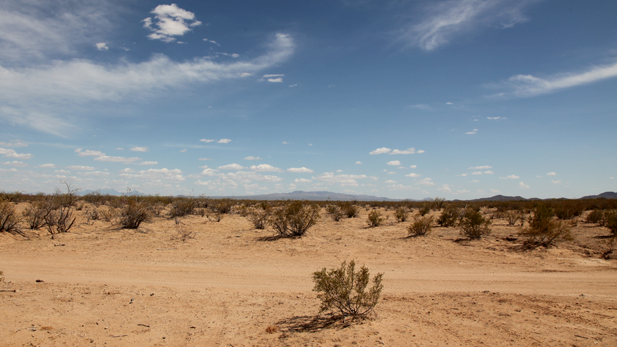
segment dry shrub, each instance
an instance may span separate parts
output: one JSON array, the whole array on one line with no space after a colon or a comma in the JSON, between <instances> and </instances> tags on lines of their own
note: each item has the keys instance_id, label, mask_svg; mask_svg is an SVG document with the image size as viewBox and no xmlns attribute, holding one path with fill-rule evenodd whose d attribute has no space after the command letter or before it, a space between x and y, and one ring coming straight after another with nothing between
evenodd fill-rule
<instances>
[{"instance_id":1,"label":"dry shrub","mask_svg":"<svg viewBox=\"0 0 617 347\"><path fill-rule=\"evenodd\" d=\"M471 208L466 209L459 222L460 231L462 235L463 235L470 239L479 239L483 236L490 234L490 228L491 222L488 218L484 218L480 212Z\"/></svg>"},{"instance_id":2,"label":"dry shrub","mask_svg":"<svg viewBox=\"0 0 617 347\"><path fill-rule=\"evenodd\" d=\"M15 211L14 207L12 203L4 199L0 201L0 232L4 232L17 233L22 234L18 227L18 224L20 221Z\"/></svg>"},{"instance_id":3,"label":"dry shrub","mask_svg":"<svg viewBox=\"0 0 617 347\"><path fill-rule=\"evenodd\" d=\"M601 226L603 226L605 222L605 212L601 210L595 209L594 208L587 216L585 220L585 223L596 223L600 225Z\"/></svg>"},{"instance_id":4,"label":"dry shrub","mask_svg":"<svg viewBox=\"0 0 617 347\"><path fill-rule=\"evenodd\" d=\"M266 332L269 334L272 334L277 332L278 331L278 327L274 325L273 326L269 326L266 328Z\"/></svg>"},{"instance_id":5,"label":"dry shrub","mask_svg":"<svg viewBox=\"0 0 617 347\"><path fill-rule=\"evenodd\" d=\"M125 206L121 210L119 214L119 223L123 229L137 229L144 222L149 221L151 213L148 204L144 202L138 201L134 199L129 199Z\"/></svg>"},{"instance_id":6,"label":"dry shrub","mask_svg":"<svg viewBox=\"0 0 617 347\"><path fill-rule=\"evenodd\" d=\"M604 216L604 221L605 219L604 226L606 227L610 230L613 237L613 241L617 236L617 211L605 211Z\"/></svg>"},{"instance_id":7,"label":"dry shrub","mask_svg":"<svg viewBox=\"0 0 617 347\"><path fill-rule=\"evenodd\" d=\"M430 212L431 208L429 204L425 203L419 210L419 214L422 216L424 216Z\"/></svg>"},{"instance_id":8,"label":"dry shrub","mask_svg":"<svg viewBox=\"0 0 617 347\"><path fill-rule=\"evenodd\" d=\"M221 213L217 212L213 212L213 213L208 214L208 220L212 222L220 222L222 219L224 215Z\"/></svg>"},{"instance_id":9,"label":"dry shrub","mask_svg":"<svg viewBox=\"0 0 617 347\"><path fill-rule=\"evenodd\" d=\"M25 219L30 229L35 230L40 228L45 225L45 217L52 211L53 207L49 199L32 202L22 213L22 215Z\"/></svg>"},{"instance_id":10,"label":"dry shrub","mask_svg":"<svg viewBox=\"0 0 617 347\"><path fill-rule=\"evenodd\" d=\"M514 226L518 221L523 221L523 214L521 211L515 210L509 210L504 213L503 216L506 220L510 226Z\"/></svg>"},{"instance_id":11,"label":"dry shrub","mask_svg":"<svg viewBox=\"0 0 617 347\"><path fill-rule=\"evenodd\" d=\"M209 205L210 208L216 212L221 214L225 214L230 213L233 207L236 203L234 200L230 199L221 199L211 202Z\"/></svg>"},{"instance_id":12,"label":"dry shrub","mask_svg":"<svg viewBox=\"0 0 617 347\"><path fill-rule=\"evenodd\" d=\"M115 208L111 206L107 206L104 210L100 212L100 216L103 220L112 224L114 224L119 215L119 209Z\"/></svg>"},{"instance_id":13,"label":"dry shrub","mask_svg":"<svg viewBox=\"0 0 617 347\"><path fill-rule=\"evenodd\" d=\"M45 225L49 234L50 234L52 239L54 239L56 234L61 233L68 233L71 228L75 222L76 218L73 214L72 207L60 206L45 216Z\"/></svg>"},{"instance_id":14,"label":"dry shrub","mask_svg":"<svg viewBox=\"0 0 617 347\"><path fill-rule=\"evenodd\" d=\"M343 214L344 215L348 218L353 218L357 217L359 213L358 208L355 204L348 202L344 202L340 207Z\"/></svg>"},{"instance_id":15,"label":"dry shrub","mask_svg":"<svg viewBox=\"0 0 617 347\"><path fill-rule=\"evenodd\" d=\"M304 235L309 228L316 224L319 218L319 211L320 209L318 205L301 201L295 201L275 209L272 213L268 221L268 222L281 237L300 237Z\"/></svg>"},{"instance_id":16,"label":"dry shrub","mask_svg":"<svg viewBox=\"0 0 617 347\"><path fill-rule=\"evenodd\" d=\"M545 205L538 205L534 211L533 215L529 220L529 226L522 229L519 233L525 240L524 242L527 247L534 248L540 246L548 247L560 241L571 240L572 237L569 229L565 222L555 220L553 209Z\"/></svg>"},{"instance_id":17,"label":"dry shrub","mask_svg":"<svg viewBox=\"0 0 617 347\"><path fill-rule=\"evenodd\" d=\"M452 206L446 206L443 210L440 216L437 221L438 224L443 227L449 227L454 226L459 218L460 214L460 211L456 208Z\"/></svg>"},{"instance_id":18,"label":"dry shrub","mask_svg":"<svg viewBox=\"0 0 617 347\"><path fill-rule=\"evenodd\" d=\"M254 207L247 209L247 213L246 217L253 225L255 229L264 230L268 222L268 219L270 215L270 210L269 206L264 207L266 208Z\"/></svg>"},{"instance_id":19,"label":"dry shrub","mask_svg":"<svg viewBox=\"0 0 617 347\"><path fill-rule=\"evenodd\" d=\"M407 209L403 207L399 207L395 212L395 218L396 218L398 222L404 222L406 221L408 217L408 213Z\"/></svg>"},{"instance_id":20,"label":"dry shrub","mask_svg":"<svg viewBox=\"0 0 617 347\"><path fill-rule=\"evenodd\" d=\"M197 202L191 198L186 198L182 199L178 199L173 201L169 212L169 218L175 218L193 214L194 211L197 206Z\"/></svg>"},{"instance_id":21,"label":"dry shrub","mask_svg":"<svg viewBox=\"0 0 617 347\"><path fill-rule=\"evenodd\" d=\"M367 223L369 227L377 227L382 225L386 219L382 217L381 213L378 210L374 210L369 213L367 220Z\"/></svg>"},{"instance_id":22,"label":"dry shrub","mask_svg":"<svg viewBox=\"0 0 617 347\"><path fill-rule=\"evenodd\" d=\"M431 232L431 225L433 221L433 217L424 216L422 217L415 217L413 222L409 225L407 229L410 237L424 236Z\"/></svg>"},{"instance_id":23,"label":"dry shrub","mask_svg":"<svg viewBox=\"0 0 617 347\"><path fill-rule=\"evenodd\" d=\"M337 205L331 204L333 205L328 205L326 208L326 212L331 216L334 221L340 221L343 217L343 213L340 207Z\"/></svg>"},{"instance_id":24,"label":"dry shrub","mask_svg":"<svg viewBox=\"0 0 617 347\"><path fill-rule=\"evenodd\" d=\"M172 238L178 240L185 242L190 239L195 239L195 237L196 233L187 228L184 228L185 224L180 221L176 218L175 220L176 226L176 235Z\"/></svg>"},{"instance_id":25,"label":"dry shrub","mask_svg":"<svg viewBox=\"0 0 617 347\"><path fill-rule=\"evenodd\" d=\"M370 278L369 270L363 265L357 273L355 270L355 261L351 260L349 263L343 262L340 268L327 270L326 268L313 273L313 279L315 283L313 291L320 293L317 296L321 301L320 313L328 311L338 311L343 317L352 316L362 316L371 312L378 302L383 287L382 282L383 273L380 273L373 277L373 286L367 291Z\"/></svg>"}]
</instances>

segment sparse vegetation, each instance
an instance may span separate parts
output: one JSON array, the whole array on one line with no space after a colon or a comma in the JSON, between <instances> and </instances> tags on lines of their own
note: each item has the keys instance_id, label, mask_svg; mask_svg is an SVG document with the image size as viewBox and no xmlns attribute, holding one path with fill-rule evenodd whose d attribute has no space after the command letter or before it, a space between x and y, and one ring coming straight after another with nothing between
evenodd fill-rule
<instances>
[{"instance_id":1,"label":"sparse vegetation","mask_svg":"<svg viewBox=\"0 0 617 347\"><path fill-rule=\"evenodd\" d=\"M340 207L337 205L333 204L326 206L326 212L331 216L334 221L339 221L343 218L343 214Z\"/></svg>"},{"instance_id":2,"label":"sparse vegetation","mask_svg":"<svg viewBox=\"0 0 617 347\"><path fill-rule=\"evenodd\" d=\"M377 227L382 225L385 220L385 219L378 210L372 210L369 214L367 219L367 223L369 227Z\"/></svg>"},{"instance_id":3,"label":"sparse vegetation","mask_svg":"<svg viewBox=\"0 0 617 347\"><path fill-rule=\"evenodd\" d=\"M617 237L617 211L612 210L614 211L605 211L604 215L604 219L605 221L604 226L608 228L612 234L613 240Z\"/></svg>"},{"instance_id":4,"label":"sparse vegetation","mask_svg":"<svg viewBox=\"0 0 617 347\"><path fill-rule=\"evenodd\" d=\"M150 211L149 207L146 202L138 201L133 197L128 199L128 200L125 206L121 210L119 216L119 223L123 229L137 229L144 222L148 221L150 218Z\"/></svg>"},{"instance_id":5,"label":"sparse vegetation","mask_svg":"<svg viewBox=\"0 0 617 347\"><path fill-rule=\"evenodd\" d=\"M595 223L601 225L599 226L603 226L605 221L605 211L594 209L587 216L585 220L586 223Z\"/></svg>"},{"instance_id":6,"label":"sparse vegetation","mask_svg":"<svg viewBox=\"0 0 617 347\"><path fill-rule=\"evenodd\" d=\"M404 222L407 220L408 216L408 212L406 208L404 207L399 207L395 212L395 218L396 218L398 222Z\"/></svg>"},{"instance_id":7,"label":"sparse vegetation","mask_svg":"<svg viewBox=\"0 0 617 347\"><path fill-rule=\"evenodd\" d=\"M443 210L440 216L437 221L438 224L443 227L450 227L455 225L459 218L460 213L458 209L453 206L447 205Z\"/></svg>"},{"instance_id":8,"label":"sparse vegetation","mask_svg":"<svg viewBox=\"0 0 617 347\"><path fill-rule=\"evenodd\" d=\"M304 235L308 229L316 224L319 218L319 206L313 203L309 203L302 201L294 201L277 208L273 211L268 221L268 222L281 237L300 237Z\"/></svg>"},{"instance_id":9,"label":"sparse vegetation","mask_svg":"<svg viewBox=\"0 0 617 347\"><path fill-rule=\"evenodd\" d=\"M510 226L514 226L518 221L522 221L523 219L523 214L521 211L517 210L509 210L504 213L504 217Z\"/></svg>"},{"instance_id":10,"label":"sparse vegetation","mask_svg":"<svg viewBox=\"0 0 617 347\"><path fill-rule=\"evenodd\" d=\"M419 214L422 216L425 216L427 214L431 211L431 208L429 204L426 203L425 202L419 210Z\"/></svg>"},{"instance_id":11,"label":"sparse vegetation","mask_svg":"<svg viewBox=\"0 0 617 347\"><path fill-rule=\"evenodd\" d=\"M468 238L472 240L479 239L483 236L490 234L490 229L491 221L487 218L483 217L480 212L472 208L467 208L461 218L459 224L461 234Z\"/></svg>"},{"instance_id":12,"label":"sparse vegetation","mask_svg":"<svg viewBox=\"0 0 617 347\"><path fill-rule=\"evenodd\" d=\"M529 219L529 226L522 229L518 234L525 238L525 246L534 248L540 246L548 247L560 241L573 239L570 232L570 230L564 221L558 221L554 219L554 212L552 208L546 205L542 204L536 207L532 215Z\"/></svg>"},{"instance_id":13,"label":"sparse vegetation","mask_svg":"<svg viewBox=\"0 0 617 347\"><path fill-rule=\"evenodd\" d=\"M345 261L341 264L340 268L327 270L326 268L313 273L313 279L315 283L313 291L320 293L316 296L321 300L320 314L327 311L338 311L343 317L352 316L364 316L371 312L377 304L383 287L382 282L383 273L380 273L373 277L373 285L367 292L367 287L370 280L370 274L368 269L363 265L357 273L355 270L355 261L351 260L348 265Z\"/></svg>"},{"instance_id":14,"label":"sparse vegetation","mask_svg":"<svg viewBox=\"0 0 617 347\"><path fill-rule=\"evenodd\" d=\"M14 207L12 203L6 200L0 200L0 232L21 233L18 227L18 224L20 221L15 211Z\"/></svg>"},{"instance_id":15,"label":"sparse vegetation","mask_svg":"<svg viewBox=\"0 0 617 347\"><path fill-rule=\"evenodd\" d=\"M350 202L344 202L340 207L343 214L348 218L353 218L357 217L359 212L357 207L354 203Z\"/></svg>"},{"instance_id":16,"label":"sparse vegetation","mask_svg":"<svg viewBox=\"0 0 617 347\"><path fill-rule=\"evenodd\" d=\"M247 218L253 225L255 229L261 229L259 230L265 229L266 225L267 225L270 214L270 207L266 204L265 208L259 207L253 207L247 210Z\"/></svg>"},{"instance_id":17,"label":"sparse vegetation","mask_svg":"<svg viewBox=\"0 0 617 347\"><path fill-rule=\"evenodd\" d=\"M173 219L174 218L181 217L193 214L197 206L197 201L192 198L180 198L182 199L177 199L172 202L171 207L169 213L169 217Z\"/></svg>"},{"instance_id":18,"label":"sparse vegetation","mask_svg":"<svg viewBox=\"0 0 617 347\"><path fill-rule=\"evenodd\" d=\"M425 216L416 216L413 222L409 225L407 229L410 237L424 236L431 232L431 225L433 221L433 217Z\"/></svg>"}]
</instances>

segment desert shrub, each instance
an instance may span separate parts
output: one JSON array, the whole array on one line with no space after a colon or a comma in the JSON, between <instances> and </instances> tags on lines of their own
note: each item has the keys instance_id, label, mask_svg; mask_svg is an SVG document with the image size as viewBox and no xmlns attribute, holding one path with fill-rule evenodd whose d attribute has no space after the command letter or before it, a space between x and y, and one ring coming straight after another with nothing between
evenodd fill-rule
<instances>
[{"instance_id":1,"label":"desert shrub","mask_svg":"<svg viewBox=\"0 0 617 347\"><path fill-rule=\"evenodd\" d=\"M431 209L429 205L430 204L424 204L419 210L419 214L422 216L424 216L429 213Z\"/></svg>"},{"instance_id":2,"label":"desert shrub","mask_svg":"<svg viewBox=\"0 0 617 347\"><path fill-rule=\"evenodd\" d=\"M614 239L617 235L617 211L612 210L614 211L605 211L604 216L604 221L605 219L604 226L606 227L610 230L613 237Z\"/></svg>"},{"instance_id":3,"label":"desert shrub","mask_svg":"<svg viewBox=\"0 0 617 347\"><path fill-rule=\"evenodd\" d=\"M490 229L491 221L488 219L483 217L481 213L472 208L468 208L461 217L459 223L460 230L461 234L465 236L470 239L480 239L482 236L490 234Z\"/></svg>"},{"instance_id":4,"label":"desert shrub","mask_svg":"<svg viewBox=\"0 0 617 347\"><path fill-rule=\"evenodd\" d=\"M121 209L118 217L120 226L125 229L137 229L144 222L148 221L150 218L150 209L147 203L139 201L135 199L129 199L124 207Z\"/></svg>"},{"instance_id":5,"label":"desert shrub","mask_svg":"<svg viewBox=\"0 0 617 347\"><path fill-rule=\"evenodd\" d=\"M49 234L50 234L52 239L54 239L56 234L61 233L68 233L75 222L76 218L73 214L72 206L60 206L53 210L45 216L45 225Z\"/></svg>"},{"instance_id":6,"label":"desert shrub","mask_svg":"<svg viewBox=\"0 0 617 347\"><path fill-rule=\"evenodd\" d=\"M348 218L354 218L358 216L359 210L358 212L358 208L355 204L348 202L344 202L340 207L343 214L344 215Z\"/></svg>"},{"instance_id":7,"label":"desert shrub","mask_svg":"<svg viewBox=\"0 0 617 347\"><path fill-rule=\"evenodd\" d=\"M214 222L220 222L222 219L224 215L224 214L217 212L212 212L214 213L209 213L207 216L209 221Z\"/></svg>"},{"instance_id":8,"label":"desert shrub","mask_svg":"<svg viewBox=\"0 0 617 347\"><path fill-rule=\"evenodd\" d=\"M211 202L208 206L214 211L221 214L225 214L229 213L235 204L235 201L231 199L222 199Z\"/></svg>"},{"instance_id":9,"label":"desert shrub","mask_svg":"<svg viewBox=\"0 0 617 347\"><path fill-rule=\"evenodd\" d=\"M455 225L459 217L460 213L458 209L453 206L446 206L443 210L440 216L437 221L438 224L443 227L450 227Z\"/></svg>"},{"instance_id":10,"label":"desert shrub","mask_svg":"<svg viewBox=\"0 0 617 347\"><path fill-rule=\"evenodd\" d=\"M445 198L441 198L437 197L431 201L431 205L430 208L437 211L442 209L443 206L445 202Z\"/></svg>"},{"instance_id":11,"label":"desert shrub","mask_svg":"<svg viewBox=\"0 0 617 347\"><path fill-rule=\"evenodd\" d=\"M265 229L266 225L267 225L270 214L270 209L268 205L266 208L259 208L252 207L247 210L247 219L253 224L254 228L260 230Z\"/></svg>"},{"instance_id":12,"label":"desert shrub","mask_svg":"<svg viewBox=\"0 0 617 347\"><path fill-rule=\"evenodd\" d=\"M324 268L320 271L313 272L313 279L315 283L313 291L318 292L317 296L321 301L320 313L328 311L338 311L343 317L352 316L362 316L371 312L377 304L383 287L382 282L383 273L380 273L373 277L373 286L367 291L370 278L369 270L363 265L358 272L355 271L355 263L352 259L349 263L343 262L340 268L336 268L328 270Z\"/></svg>"},{"instance_id":13,"label":"desert shrub","mask_svg":"<svg viewBox=\"0 0 617 347\"><path fill-rule=\"evenodd\" d=\"M179 240L183 242L185 242L190 239L195 239L195 237L196 233L187 228L185 228L185 224L180 221L180 220L176 218L175 220L176 226L176 235L172 237L172 239Z\"/></svg>"},{"instance_id":14,"label":"desert shrub","mask_svg":"<svg viewBox=\"0 0 617 347\"><path fill-rule=\"evenodd\" d=\"M605 219L605 212L601 210L595 209L594 208L587 216L585 220L586 223L596 223L602 226L604 225Z\"/></svg>"},{"instance_id":15,"label":"desert shrub","mask_svg":"<svg viewBox=\"0 0 617 347\"><path fill-rule=\"evenodd\" d=\"M381 213L377 210L372 210L369 214L367 219L367 223L369 227L377 227L381 225L382 225L385 220L386 219L382 217Z\"/></svg>"},{"instance_id":16,"label":"desert shrub","mask_svg":"<svg viewBox=\"0 0 617 347\"><path fill-rule=\"evenodd\" d=\"M526 246L531 247L543 246L547 247L559 241L568 240L572 239L569 229L565 222L555 220L553 209L546 205L538 205L529 219L529 226L522 229L519 233L525 240L524 242Z\"/></svg>"},{"instance_id":17,"label":"desert shrub","mask_svg":"<svg viewBox=\"0 0 617 347\"><path fill-rule=\"evenodd\" d=\"M25 208L22 214L27 223L29 228L33 230L39 229L45 225L45 217L53 210L53 206L49 199L44 200L33 201L29 206Z\"/></svg>"},{"instance_id":18,"label":"desert shrub","mask_svg":"<svg viewBox=\"0 0 617 347\"><path fill-rule=\"evenodd\" d=\"M165 208L166 206L163 202L159 201L158 201L151 205L151 211L154 216L159 217Z\"/></svg>"},{"instance_id":19,"label":"desert shrub","mask_svg":"<svg viewBox=\"0 0 617 347\"><path fill-rule=\"evenodd\" d=\"M86 209L85 213L87 217L87 221L89 222L91 221L100 220L101 218L101 216L97 208L93 206L93 207Z\"/></svg>"},{"instance_id":20,"label":"desert shrub","mask_svg":"<svg viewBox=\"0 0 617 347\"><path fill-rule=\"evenodd\" d=\"M173 201L169 213L169 218L175 218L193 214L194 211L197 205L197 200L190 198L183 199L178 199Z\"/></svg>"},{"instance_id":21,"label":"desert shrub","mask_svg":"<svg viewBox=\"0 0 617 347\"><path fill-rule=\"evenodd\" d=\"M316 224L319 218L319 212L320 208L318 205L300 201L294 201L275 209L269 217L268 222L281 237L300 237L304 235L309 228Z\"/></svg>"},{"instance_id":22,"label":"desert shrub","mask_svg":"<svg viewBox=\"0 0 617 347\"><path fill-rule=\"evenodd\" d=\"M415 217L413 222L409 225L407 229L410 237L424 236L431 232L431 225L433 221L433 217L422 216L420 217Z\"/></svg>"},{"instance_id":23,"label":"desert shrub","mask_svg":"<svg viewBox=\"0 0 617 347\"><path fill-rule=\"evenodd\" d=\"M521 211L515 210L510 210L503 213L503 218L505 218L508 223L508 225L513 226L520 220L521 222L523 219L523 215Z\"/></svg>"},{"instance_id":24,"label":"desert shrub","mask_svg":"<svg viewBox=\"0 0 617 347\"><path fill-rule=\"evenodd\" d=\"M584 209L584 205L577 201L563 201L556 205L554 212L557 217L562 220L569 220L574 218L580 216Z\"/></svg>"},{"instance_id":25,"label":"desert shrub","mask_svg":"<svg viewBox=\"0 0 617 347\"><path fill-rule=\"evenodd\" d=\"M114 224L116 219L119 215L119 212L120 208L115 208L111 206L107 206L106 208L99 213L101 218L105 221Z\"/></svg>"},{"instance_id":26,"label":"desert shrub","mask_svg":"<svg viewBox=\"0 0 617 347\"><path fill-rule=\"evenodd\" d=\"M18 224L20 221L15 211L14 207L12 203L8 201L3 199L4 200L0 200L0 232L21 233L18 227Z\"/></svg>"},{"instance_id":27,"label":"desert shrub","mask_svg":"<svg viewBox=\"0 0 617 347\"><path fill-rule=\"evenodd\" d=\"M340 207L336 205L332 204L333 205L328 205L326 208L326 212L331 216L334 221L339 221L343 218L343 214Z\"/></svg>"},{"instance_id":28,"label":"desert shrub","mask_svg":"<svg viewBox=\"0 0 617 347\"><path fill-rule=\"evenodd\" d=\"M3 274L4 276L3 271L0 270L0 283L4 281L4 279Z\"/></svg>"},{"instance_id":29,"label":"desert shrub","mask_svg":"<svg viewBox=\"0 0 617 347\"><path fill-rule=\"evenodd\" d=\"M407 220L408 216L408 211L403 207L399 207L395 212L395 218L396 218L398 222L404 222Z\"/></svg>"}]
</instances>

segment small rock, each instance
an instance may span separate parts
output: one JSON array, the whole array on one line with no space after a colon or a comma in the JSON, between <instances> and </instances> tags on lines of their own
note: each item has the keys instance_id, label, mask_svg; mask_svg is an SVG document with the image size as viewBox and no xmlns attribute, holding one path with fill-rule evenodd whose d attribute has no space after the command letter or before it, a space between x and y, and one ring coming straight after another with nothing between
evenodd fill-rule
<instances>
[{"instance_id":1,"label":"small rock","mask_svg":"<svg viewBox=\"0 0 617 347\"><path fill-rule=\"evenodd\" d=\"M38 279L34 282L39 283L44 283L44 281L39 279Z\"/></svg>"}]
</instances>

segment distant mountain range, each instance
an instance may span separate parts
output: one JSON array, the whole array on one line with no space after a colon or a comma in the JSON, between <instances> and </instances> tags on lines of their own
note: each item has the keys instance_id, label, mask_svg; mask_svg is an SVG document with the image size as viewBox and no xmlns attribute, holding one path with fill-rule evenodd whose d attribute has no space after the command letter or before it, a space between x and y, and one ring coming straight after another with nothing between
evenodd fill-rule
<instances>
[{"instance_id":1,"label":"distant mountain range","mask_svg":"<svg viewBox=\"0 0 617 347\"><path fill-rule=\"evenodd\" d=\"M403 199L393 199L368 195L356 195L339 193L324 191L314 191L310 192L302 191L296 191L288 193L277 193L256 195L234 196L212 196L211 198L217 199L222 198L228 198L244 200L301 200L324 201L330 200L335 201L403 201ZM103 195L119 196L123 195L136 196L142 196L143 194L137 191L132 191L128 193L121 193L113 189L100 189L98 190L88 190L79 192L78 195L84 195L97 193ZM520 196L511 196L497 195L491 197L475 199L468 201L518 201L543 200L538 198L524 198ZM613 192L605 192L600 194L585 196L579 199L595 199L599 198L612 199L617 199L617 193ZM421 200L405 199L411 201L422 201L433 200L430 198L426 198Z\"/></svg>"}]
</instances>

